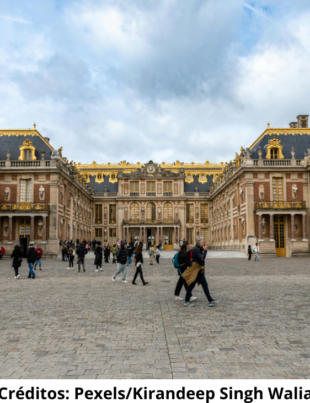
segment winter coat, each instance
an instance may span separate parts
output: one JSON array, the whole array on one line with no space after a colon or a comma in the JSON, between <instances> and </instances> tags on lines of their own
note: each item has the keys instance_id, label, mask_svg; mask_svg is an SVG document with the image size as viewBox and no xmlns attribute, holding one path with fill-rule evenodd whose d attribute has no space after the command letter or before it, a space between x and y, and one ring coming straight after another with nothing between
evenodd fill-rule
<instances>
[{"instance_id":1,"label":"winter coat","mask_svg":"<svg viewBox=\"0 0 310 403\"><path fill-rule=\"evenodd\" d=\"M83 242L77 249L76 253L77 253L78 258L83 259L87 253L88 252L86 248L85 249Z\"/></svg>"},{"instance_id":2,"label":"winter coat","mask_svg":"<svg viewBox=\"0 0 310 403\"><path fill-rule=\"evenodd\" d=\"M143 264L143 257L142 253L139 253L135 254L135 258L136 262L137 263L141 262L139 263Z\"/></svg>"},{"instance_id":3,"label":"winter coat","mask_svg":"<svg viewBox=\"0 0 310 403\"><path fill-rule=\"evenodd\" d=\"M116 247L112 246L111 249L112 254L115 255L116 251L117 253L118 248L115 246Z\"/></svg>"},{"instance_id":4,"label":"winter coat","mask_svg":"<svg viewBox=\"0 0 310 403\"><path fill-rule=\"evenodd\" d=\"M21 262L22 261L18 260L22 258L22 251L19 249L14 249L12 253L11 257L13 257L13 259L12 266L16 268L20 267L21 266Z\"/></svg>"},{"instance_id":5,"label":"winter coat","mask_svg":"<svg viewBox=\"0 0 310 403\"><path fill-rule=\"evenodd\" d=\"M29 247L26 254L28 264L29 263L35 263L37 259L37 255L36 250L34 247L35 246L29 246Z\"/></svg>"},{"instance_id":6,"label":"winter coat","mask_svg":"<svg viewBox=\"0 0 310 403\"><path fill-rule=\"evenodd\" d=\"M123 244L120 249L118 251L116 255L117 261L117 262L121 264L125 264L127 263L127 259L128 255L127 252L127 248L126 250Z\"/></svg>"},{"instance_id":7,"label":"winter coat","mask_svg":"<svg viewBox=\"0 0 310 403\"><path fill-rule=\"evenodd\" d=\"M195 262L196 263L201 266L204 266L205 263L204 262L207 254L207 250L202 250L197 246L195 246L192 250L191 264Z\"/></svg>"},{"instance_id":8,"label":"winter coat","mask_svg":"<svg viewBox=\"0 0 310 403\"><path fill-rule=\"evenodd\" d=\"M105 257L109 257L110 253L110 250L107 246L104 251L104 255Z\"/></svg>"},{"instance_id":9,"label":"winter coat","mask_svg":"<svg viewBox=\"0 0 310 403\"><path fill-rule=\"evenodd\" d=\"M178 257L179 269L182 274L190 265L190 252L192 251L187 251L185 252L180 252L178 253Z\"/></svg>"},{"instance_id":10,"label":"winter coat","mask_svg":"<svg viewBox=\"0 0 310 403\"><path fill-rule=\"evenodd\" d=\"M103 255L102 251L100 247L97 247L95 251L95 260L94 264L97 265L101 266L102 265L102 261Z\"/></svg>"}]
</instances>

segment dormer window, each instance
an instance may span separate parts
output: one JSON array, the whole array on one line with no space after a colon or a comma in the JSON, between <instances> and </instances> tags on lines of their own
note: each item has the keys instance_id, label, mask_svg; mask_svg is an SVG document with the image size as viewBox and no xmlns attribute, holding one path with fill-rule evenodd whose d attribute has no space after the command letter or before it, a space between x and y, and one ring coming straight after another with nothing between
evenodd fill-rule
<instances>
[{"instance_id":1,"label":"dormer window","mask_svg":"<svg viewBox=\"0 0 310 403\"><path fill-rule=\"evenodd\" d=\"M268 141L268 145L265 146L267 151L266 159L284 159L284 156L282 152L283 146L282 144L281 146L281 140L274 138Z\"/></svg>"},{"instance_id":2,"label":"dormer window","mask_svg":"<svg viewBox=\"0 0 310 403\"><path fill-rule=\"evenodd\" d=\"M35 152L36 148L32 145L32 142L28 139L26 139L23 144L23 145L19 147L20 149L20 153L19 160L26 160L24 161L36 160Z\"/></svg>"},{"instance_id":3,"label":"dormer window","mask_svg":"<svg viewBox=\"0 0 310 403\"><path fill-rule=\"evenodd\" d=\"M278 159L278 149L276 148L272 148L270 154L271 155L271 159Z\"/></svg>"}]
</instances>

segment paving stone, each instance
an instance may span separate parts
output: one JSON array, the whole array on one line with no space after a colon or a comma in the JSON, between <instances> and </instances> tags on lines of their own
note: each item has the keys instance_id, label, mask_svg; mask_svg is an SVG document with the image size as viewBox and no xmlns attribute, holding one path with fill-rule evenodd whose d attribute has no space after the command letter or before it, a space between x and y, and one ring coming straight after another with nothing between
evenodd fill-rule
<instances>
[{"instance_id":1,"label":"paving stone","mask_svg":"<svg viewBox=\"0 0 310 403\"><path fill-rule=\"evenodd\" d=\"M66 270L67 264L60 261L44 260L42 272L38 272L35 280L27 279L28 271L24 261L20 270L21 279L16 281L9 261L0 260L0 321L1 325L0 344L0 379L47 379L51 378L68 379L172 379L238 378L273 379L280 378L309 379L310 357L309 329L310 325L309 295L310 289L309 260L305 258L295 259L266 259L256 263L241 259L207 259L206 274L212 296L221 301L217 307L209 308L201 287L195 286L194 295L198 297L194 308L185 308L182 301L174 301L174 289L178 278L170 259L161 259L160 265L149 266L147 256L143 267L145 279L151 284L144 288L139 279L137 287L130 284L135 270L132 265L127 271L128 283L123 285L119 276L113 284L111 278L116 269L114 264L105 264L102 272L95 272L92 258L86 259L86 273L78 273L76 267L72 270Z\"/></svg>"}]
</instances>

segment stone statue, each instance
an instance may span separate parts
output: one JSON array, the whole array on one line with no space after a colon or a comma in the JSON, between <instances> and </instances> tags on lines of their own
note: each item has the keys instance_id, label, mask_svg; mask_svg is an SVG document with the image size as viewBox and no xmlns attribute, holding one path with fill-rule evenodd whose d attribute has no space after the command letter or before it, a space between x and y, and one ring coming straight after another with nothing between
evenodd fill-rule
<instances>
[{"instance_id":1,"label":"stone statue","mask_svg":"<svg viewBox=\"0 0 310 403\"><path fill-rule=\"evenodd\" d=\"M11 188L7 187L5 189L5 200L8 201L10 200L10 189Z\"/></svg>"},{"instance_id":2,"label":"stone statue","mask_svg":"<svg viewBox=\"0 0 310 403\"><path fill-rule=\"evenodd\" d=\"M41 185L39 189L39 198L40 200L44 200L45 198L45 188Z\"/></svg>"},{"instance_id":3,"label":"stone statue","mask_svg":"<svg viewBox=\"0 0 310 403\"><path fill-rule=\"evenodd\" d=\"M292 195L294 199L296 199L298 194L298 188L296 184L295 183L292 187Z\"/></svg>"}]
</instances>

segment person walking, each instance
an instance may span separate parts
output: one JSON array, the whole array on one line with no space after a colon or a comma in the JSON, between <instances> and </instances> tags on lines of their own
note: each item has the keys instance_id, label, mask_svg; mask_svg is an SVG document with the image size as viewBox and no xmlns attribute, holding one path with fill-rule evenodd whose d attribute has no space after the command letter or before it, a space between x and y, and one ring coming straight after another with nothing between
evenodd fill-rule
<instances>
[{"instance_id":1,"label":"person walking","mask_svg":"<svg viewBox=\"0 0 310 403\"><path fill-rule=\"evenodd\" d=\"M98 269L99 267L101 272L102 270L102 263L103 255L102 250L100 246L97 246L95 250L95 260L94 265L95 263L96 267L95 271L98 272Z\"/></svg>"},{"instance_id":2,"label":"person walking","mask_svg":"<svg viewBox=\"0 0 310 403\"><path fill-rule=\"evenodd\" d=\"M257 242L253 249L253 251L255 254L255 256L254 261L258 261L259 246Z\"/></svg>"},{"instance_id":3,"label":"person walking","mask_svg":"<svg viewBox=\"0 0 310 403\"><path fill-rule=\"evenodd\" d=\"M13 258L12 267L14 268L15 274L15 279L19 279L20 278L19 271L20 270L18 270L21 265L22 259L22 252L19 247L20 246L16 245L12 253L11 257Z\"/></svg>"},{"instance_id":4,"label":"person walking","mask_svg":"<svg viewBox=\"0 0 310 403\"><path fill-rule=\"evenodd\" d=\"M42 271L41 264L42 253L43 254L41 247L40 249L40 245L37 245L36 251L37 255L37 257L36 261L34 265L34 270L36 270L36 267L39 263L39 270Z\"/></svg>"},{"instance_id":5,"label":"person walking","mask_svg":"<svg viewBox=\"0 0 310 403\"><path fill-rule=\"evenodd\" d=\"M127 250L126 246L127 246L125 242L121 242L121 247L117 252L116 256L118 265L118 269L112 278L112 281L115 282L115 279L118 274L123 273L122 279L122 283L127 283L126 278L127 266L126 268L127 258Z\"/></svg>"},{"instance_id":6,"label":"person walking","mask_svg":"<svg viewBox=\"0 0 310 403\"><path fill-rule=\"evenodd\" d=\"M82 241L77 249L76 254L77 252L78 260L78 272L80 272L80 265L84 266L83 267L83 272L85 272L85 265L84 260L85 256L87 253L87 248L86 250L85 245Z\"/></svg>"},{"instance_id":7,"label":"person walking","mask_svg":"<svg viewBox=\"0 0 310 403\"><path fill-rule=\"evenodd\" d=\"M63 244L62 242L62 261L66 261L67 259L67 247L64 242Z\"/></svg>"},{"instance_id":8,"label":"person walking","mask_svg":"<svg viewBox=\"0 0 310 403\"><path fill-rule=\"evenodd\" d=\"M134 249L133 242L131 241L128 246L127 249L128 253L128 257L127 266L130 266L133 258Z\"/></svg>"},{"instance_id":9,"label":"person walking","mask_svg":"<svg viewBox=\"0 0 310 403\"><path fill-rule=\"evenodd\" d=\"M204 237L201 236L197 238L196 245L192 250L192 253L190 263L190 267L186 269L182 276L187 283L188 287L186 294L184 307L190 307L195 305L190 303L190 298L192 294L192 291L197 283L202 285L204 291L207 298L209 302L209 307L213 307L213 306L220 301L215 301L211 296L209 291L207 282L204 273L205 260L207 253L207 246L205 243Z\"/></svg>"},{"instance_id":10,"label":"person walking","mask_svg":"<svg viewBox=\"0 0 310 403\"><path fill-rule=\"evenodd\" d=\"M140 274L141 282L142 280L143 285L145 285L150 284L144 280L142 269L143 259L142 250L142 246L140 245L138 245L135 251L135 258L136 270L132 283L133 285L137 285L137 283L135 282L138 275Z\"/></svg>"},{"instance_id":11,"label":"person walking","mask_svg":"<svg viewBox=\"0 0 310 403\"><path fill-rule=\"evenodd\" d=\"M29 273L28 278L32 278L33 279L35 278L35 274L33 268L34 263L35 263L37 258L37 254L35 249L33 245L29 245L29 247L26 254L28 266L29 268Z\"/></svg>"},{"instance_id":12,"label":"person walking","mask_svg":"<svg viewBox=\"0 0 310 403\"><path fill-rule=\"evenodd\" d=\"M156 247L155 255L157 264L159 264L160 253L159 246L158 244Z\"/></svg>"},{"instance_id":13,"label":"person walking","mask_svg":"<svg viewBox=\"0 0 310 403\"><path fill-rule=\"evenodd\" d=\"M153 265L154 255L154 249L153 245L150 245L148 250L150 265Z\"/></svg>"},{"instance_id":14,"label":"person walking","mask_svg":"<svg viewBox=\"0 0 310 403\"><path fill-rule=\"evenodd\" d=\"M96 241L95 237L92 241L92 250L95 251L96 247Z\"/></svg>"},{"instance_id":15,"label":"person walking","mask_svg":"<svg viewBox=\"0 0 310 403\"><path fill-rule=\"evenodd\" d=\"M185 271L190 265L190 258L191 250L188 249L189 244L185 241L186 242L182 242L182 245L178 254L178 261L179 265L178 272L179 276L180 276L175 289L175 300L184 300L180 295L181 290L184 285L184 287L187 292L188 286L182 275ZM193 297L191 294L190 299L190 301L193 301L197 299L197 297Z\"/></svg>"},{"instance_id":16,"label":"person walking","mask_svg":"<svg viewBox=\"0 0 310 403\"><path fill-rule=\"evenodd\" d=\"M72 244L68 252L69 256L69 267L66 269L70 269L72 266L72 270L73 268L74 259L76 252L75 253L75 248Z\"/></svg>"},{"instance_id":17,"label":"person walking","mask_svg":"<svg viewBox=\"0 0 310 403\"><path fill-rule=\"evenodd\" d=\"M249 244L248 249L248 260L251 260L252 252L251 246Z\"/></svg>"},{"instance_id":18,"label":"person walking","mask_svg":"<svg viewBox=\"0 0 310 403\"><path fill-rule=\"evenodd\" d=\"M112 263L116 263L115 257L116 259L116 253L118 250L117 246L116 245L115 243L111 248L111 252L113 257L112 262Z\"/></svg>"},{"instance_id":19,"label":"person walking","mask_svg":"<svg viewBox=\"0 0 310 403\"><path fill-rule=\"evenodd\" d=\"M2 258L5 253L5 249L2 245L0 248L0 259L2 259Z\"/></svg>"}]
</instances>

